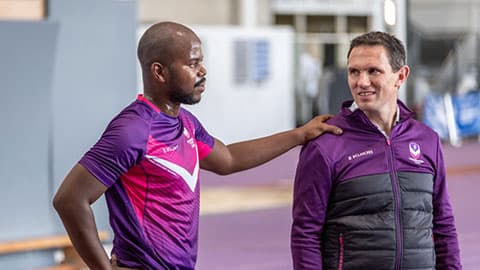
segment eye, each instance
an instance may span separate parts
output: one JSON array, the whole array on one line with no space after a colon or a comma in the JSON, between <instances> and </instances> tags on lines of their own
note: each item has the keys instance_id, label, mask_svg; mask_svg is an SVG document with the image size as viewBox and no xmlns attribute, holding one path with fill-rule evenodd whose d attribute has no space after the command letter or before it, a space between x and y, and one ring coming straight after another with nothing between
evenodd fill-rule
<instances>
[{"instance_id":1,"label":"eye","mask_svg":"<svg viewBox=\"0 0 480 270\"><path fill-rule=\"evenodd\" d=\"M201 67L203 63L203 58L192 58L189 63L189 67L193 69L197 69Z\"/></svg>"},{"instance_id":2,"label":"eye","mask_svg":"<svg viewBox=\"0 0 480 270\"><path fill-rule=\"evenodd\" d=\"M368 73L371 75L377 75L381 74L381 71L375 68L372 68L368 70Z\"/></svg>"},{"instance_id":3,"label":"eye","mask_svg":"<svg viewBox=\"0 0 480 270\"><path fill-rule=\"evenodd\" d=\"M349 75L352 76L357 76L359 74L359 70L355 69L349 69L348 72Z\"/></svg>"}]
</instances>

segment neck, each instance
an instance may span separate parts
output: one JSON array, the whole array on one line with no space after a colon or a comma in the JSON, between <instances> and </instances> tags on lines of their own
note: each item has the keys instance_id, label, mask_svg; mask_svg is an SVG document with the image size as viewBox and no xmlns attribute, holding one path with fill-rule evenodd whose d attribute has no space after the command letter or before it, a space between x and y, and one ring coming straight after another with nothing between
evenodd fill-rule
<instances>
[{"instance_id":1,"label":"neck","mask_svg":"<svg viewBox=\"0 0 480 270\"><path fill-rule=\"evenodd\" d=\"M383 115L379 114L369 114L371 113L365 112L365 113L370 120L388 135L389 135L394 124L396 116L396 109L386 114L384 114L385 116L384 118Z\"/></svg>"},{"instance_id":2,"label":"neck","mask_svg":"<svg viewBox=\"0 0 480 270\"><path fill-rule=\"evenodd\" d=\"M174 117L178 116L179 106L181 105L169 102L159 98L155 98L148 94L144 94L144 97L155 105L161 112Z\"/></svg>"}]
</instances>

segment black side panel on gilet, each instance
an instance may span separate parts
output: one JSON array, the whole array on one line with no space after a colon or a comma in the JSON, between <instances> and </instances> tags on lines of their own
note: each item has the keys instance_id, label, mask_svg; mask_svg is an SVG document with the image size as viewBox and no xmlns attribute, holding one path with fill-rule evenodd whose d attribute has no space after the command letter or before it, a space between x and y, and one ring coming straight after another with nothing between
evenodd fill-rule
<instances>
[{"instance_id":1,"label":"black side panel on gilet","mask_svg":"<svg viewBox=\"0 0 480 270\"><path fill-rule=\"evenodd\" d=\"M346 180L335 186L331 194L327 216L322 238L322 253L324 264L324 269L372 269L379 270L394 269L396 257L396 238L395 201L392 187L393 183L389 174L377 174ZM401 216L402 254L402 269L434 269L435 259L432 232L432 204L433 176L428 174L400 172L397 175L400 193Z\"/></svg>"}]
</instances>

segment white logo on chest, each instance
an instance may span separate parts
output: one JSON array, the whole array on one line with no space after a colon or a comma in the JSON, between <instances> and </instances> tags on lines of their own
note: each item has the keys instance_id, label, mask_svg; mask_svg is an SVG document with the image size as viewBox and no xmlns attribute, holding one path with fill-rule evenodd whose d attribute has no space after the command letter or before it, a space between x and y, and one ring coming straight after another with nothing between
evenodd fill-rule
<instances>
[{"instance_id":1,"label":"white logo on chest","mask_svg":"<svg viewBox=\"0 0 480 270\"><path fill-rule=\"evenodd\" d=\"M373 149L371 149L361 152L355 153L351 155L348 156L348 160L350 161L358 158L370 155L373 155Z\"/></svg>"},{"instance_id":2,"label":"white logo on chest","mask_svg":"<svg viewBox=\"0 0 480 270\"><path fill-rule=\"evenodd\" d=\"M414 142L410 142L409 145L409 149L410 155L409 159L415 163L418 164L422 164L424 161L420 159L421 155L420 145Z\"/></svg>"},{"instance_id":3,"label":"white logo on chest","mask_svg":"<svg viewBox=\"0 0 480 270\"><path fill-rule=\"evenodd\" d=\"M192 138L189 132L185 127L183 133L186 138L187 143L193 148L195 147L195 145L194 138Z\"/></svg>"}]
</instances>

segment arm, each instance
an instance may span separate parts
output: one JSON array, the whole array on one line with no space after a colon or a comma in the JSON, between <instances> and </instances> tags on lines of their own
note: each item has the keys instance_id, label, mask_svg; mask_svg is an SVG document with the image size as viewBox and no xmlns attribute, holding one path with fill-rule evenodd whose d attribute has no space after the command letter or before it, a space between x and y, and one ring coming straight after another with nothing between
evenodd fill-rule
<instances>
[{"instance_id":1,"label":"arm","mask_svg":"<svg viewBox=\"0 0 480 270\"><path fill-rule=\"evenodd\" d=\"M92 209L90 205L94 202L108 189L80 164L76 164L68 174L61 185L54 198L53 203L55 208L59 215L76 250L88 266L92 269L111 269L111 265L107 255L99 238L94 218Z\"/></svg>"},{"instance_id":2,"label":"arm","mask_svg":"<svg viewBox=\"0 0 480 270\"><path fill-rule=\"evenodd\" d=\"M322 270L322 262L321 241L322 233L326 217L329 196L332 188L332 177L328 163L315 145L312 143L303 148L301 153L295 177L294 189L293 212L293 221L291 231L291 248L293 263L294 270Z\"/></svg>"},{"instance_id":3,"label":"arm","mask_svg":"<svg viewBox=\"0 0 480 270\"><path fill-rule=\"evenodd\" d=\"M286 152L296 146L301 145L310 140L326 132L341 134L341 129L337 127L329 125L324 122L332 117L331 115L321 115L314 118L304 125L298 128L257 139L231 144L227 146L217 139L215 141L213 149L209 155L201 161L201 168L212 171L218 174L224 175L252 168L262 164Z\"/></svg>"},{"instance_id":4,"label":"arm","mask_svg":"<svg viewBox=\"0 0 480 270\"><path fill-rule=\"evenodd\" d=\"M433 205L433 234L435 246L436 260L436 269L449 269L462 269L460 261L459 247L453 212L448 193L443 156L440 146L440 142L438 140L437 147L437 171L434 180Z\"/></svg>"}]
</instances>

